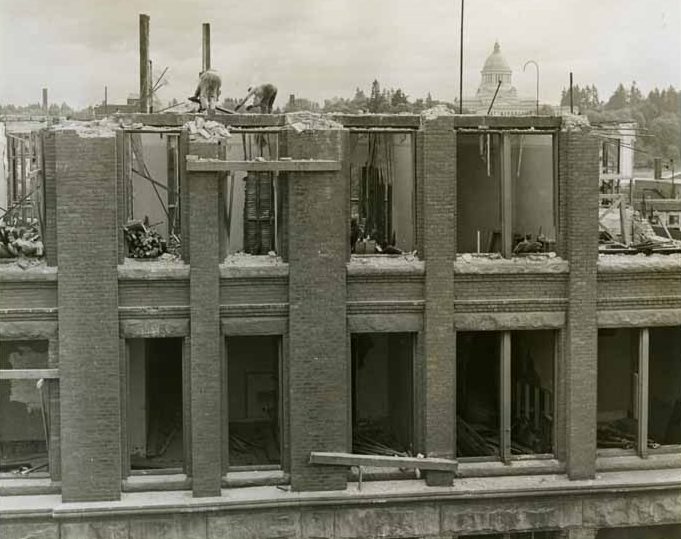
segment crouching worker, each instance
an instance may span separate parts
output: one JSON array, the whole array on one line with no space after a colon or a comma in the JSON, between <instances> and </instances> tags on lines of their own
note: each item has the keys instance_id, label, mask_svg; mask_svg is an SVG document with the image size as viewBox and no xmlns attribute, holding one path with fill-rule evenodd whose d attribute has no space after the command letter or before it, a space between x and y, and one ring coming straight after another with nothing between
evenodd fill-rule
<instances>
[{"instance_id":1,"label":"crouching worker","mask_svg":"<svg viewBox=\"0 0 681 539\"><path fill-rule=\"evenodd\" d=\"M199 103L199 112L207 111L213 115L221 92L221 79L217 72L213 70L207 70L200 73L199 82L194 95L190 100Z\"/></svg>"},{"instance_id":2,"label":"crouching worker","mask_svg":"<svg viewBox=\"0 0 681 539\"><path fill-rule=\"evenodd\" d=\"M261 85L249 88L246 96L238 105L235 110L237 111L246 104L246 102L253 96L253 103L245 108L249 111L271 114L273 109L273 105L277 94L277 87L269 83Z\"/></svg>"}]
</instances>

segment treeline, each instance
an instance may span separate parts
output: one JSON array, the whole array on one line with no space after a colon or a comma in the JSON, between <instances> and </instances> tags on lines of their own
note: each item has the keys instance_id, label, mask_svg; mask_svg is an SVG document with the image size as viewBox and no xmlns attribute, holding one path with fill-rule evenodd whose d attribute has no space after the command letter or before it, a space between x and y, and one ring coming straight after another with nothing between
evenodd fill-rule
<instances>
[{"instance_id":1,"label":"treeline","mask_svg":"<svg viewBox=\"0 0 681 539\"><path fill-rule=\"evenodd\" d=\"M33 103L23 106L19 106L11 104L4 105L0 104L0 115L27 115L36 116L43 115L44 112L40 103ZM76 111L65 102L60 105L54 103L48 106L48 111L49 115L54 116L70 116Z\"/></svg>"},{"instance_id":2,"label":"treeline","mask_svg":"<svg viewBox=\"0 0 681 539\"><path fill-rule=\"evenodd\" d=\"M629 121L635 121L639 129L636 141L635 167L651 167L654 157L660 157L667 161L667 166L672 159L677 163L675 169L679 168L678 164L681 157L681 91L677 91L673 86L661 90L656 88L644 96L634 81L628 88L621 82L611 96L605 101L601 100L595 85L581 87L577 85L573 87L573 104L582 114L586 114L592 123ZM561 97L561 106L570 106L570 92L564 88Z\"/></svg>"}]
</instances>

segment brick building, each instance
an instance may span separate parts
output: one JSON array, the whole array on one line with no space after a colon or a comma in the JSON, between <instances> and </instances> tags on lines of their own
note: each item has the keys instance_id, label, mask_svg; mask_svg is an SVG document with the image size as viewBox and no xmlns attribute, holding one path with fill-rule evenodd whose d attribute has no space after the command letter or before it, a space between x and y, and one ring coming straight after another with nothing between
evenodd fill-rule
<instances>
[{"instance_id":1,"label":"brick building","mask_svg":"<svg viewBox=\"0 0 681 539\"><path fill-rule=\"evenodd\" d=\"M677 257L600 257L598 253L599 140L585 127L557 117L389 116L232 115L219 117L232 131L231 139L202 140L181 127L193 117L137 114L121 119L145 128L53 127L43 132L46 261L23 270L14 263L0 265L0 537L112 537L505 538L681 538L681 264ZM181 237L181 259L140 261L128 258L122 228L129 218L149 214L153 198L134 176L153 178L162 212L161 235Z\"/></svg>"}]
</instances>

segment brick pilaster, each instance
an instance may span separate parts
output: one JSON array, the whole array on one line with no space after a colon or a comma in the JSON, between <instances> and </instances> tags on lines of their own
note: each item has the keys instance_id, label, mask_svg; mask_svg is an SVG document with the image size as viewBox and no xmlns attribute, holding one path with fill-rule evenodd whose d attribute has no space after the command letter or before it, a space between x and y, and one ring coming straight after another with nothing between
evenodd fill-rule
<instances>
[{"instance_id":1,"label":"brick pilaster","mask_svg":"<svg viewBox=\"0 0 681 539\"><path fill-rule=\"evenodd\" d=\"M345 201L347 177L339 173L298 173L289 175L287 182L289 199L288 242L289 268L289 377L291 482L293 490L329 490L346 488L346 468L309 466L308 461L310 451L348 451L349 371L346 326L346 259L349 219ZM288 155L294 158L339 159L342 154L342 130L308 131L300 134L288 133Z\"/></svg>"},{"instance_id":2,"label":"brick pilaster","mask_svg":"<svg viewBox=\"0 0 681 539\"><path fill-rule=\"evenodd\" d=\"M591 478L595 475L597 390L597 303L598 213L598 142L594 137L582 132L560 132L559 171L561 182L567 189L567 256L570 264L569 287L569 306L567 316L567 341L563 372L565 376L566 414L566 436L568 475L574 479Z\"/></svg>"},{"instance_id":3,"label":"brick pilaster","mask_svg":"<svg viewBox=\"0 0 681 539\"><path fill-rule=\"evenodd\" d=\"M187 178L186 186L189 192L189 252L191 261L190 268L190 320L191 325L190 356L191 434L193 493L195 497L220 495L221 477L221 412L222 370L220 348L219 292L218 183L217 173L190 173Z\"/></svg>"},{"instance_id":4,"label":"brick pilaster","mask_svg":"<svg viewBox=\"0 0 681 539\"><path fill-rule=\"evenodd\" d=\"M71 131L48 133L48 139L54 140L56 161L57 247L59 272L58 289L59 352L61 415L62 494L64 501L116 500L120 497L121 473L120 433L119 344L116 224L115 137L82 137Z\"/></svg>"},{"instance_id":5,"label":"brick pilaster","mask_svg":"<svg viewBox=\"0 0 681 539\"><path fill-rule=\"evenodd\" d=\"M51 131L46 131L42 133L42 148L45 218L45 231L44 238L42 238L45 251L45 258L48 266L57 266L57 213L56 148L56 142L55 133Z\"/></svg>"},{"instance_id":6,"label":"brick pilaster","mask_svg":"<svg viewBox=\"0 0 681 539\"><path fill-rule=\"evenodd\" d=\"M456 225L455 220L456 196L455 188L456 176L456 134L446 123L436 122L426 123L421 134L423 163L423 255L426 261L425 292L424 341L425 347L423 391L425 449L428 457L453 458L455 439L455 374L455 357L456 353L453 310L454 296L453 265L455 254ZM427 484L449 484L453 479L452 473L426 473Z\"/></svg>"}]
</instances>

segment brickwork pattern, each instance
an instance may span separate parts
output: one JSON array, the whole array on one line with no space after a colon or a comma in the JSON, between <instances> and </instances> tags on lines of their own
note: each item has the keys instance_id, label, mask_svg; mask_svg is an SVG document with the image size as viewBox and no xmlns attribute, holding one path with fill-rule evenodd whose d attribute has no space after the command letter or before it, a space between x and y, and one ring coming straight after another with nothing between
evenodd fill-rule
<instances>
[{"instance_id":1,"label":"brickwork pattern","mask_svg":"<svg viewBox=\"0 0 681 539\"><path fill-rule=\"evenodd\" d=\"M343 183L348 180L338 173L289 174L288 185L290 215L289 226L289 375L291 485L294 490L329 490L345 488L347 469L331 467L312 467L307 463L310 451L346 451L348 438L349 374L346 332L346 248L349 220L346 205L342 201L347 188ZM341 131L317 131L298 134L288 133L288 148L290 157L338 159L342 152Z\"/></svg>"},{"instance_id":2,"label":"brickwork pattern","mask_svg":"<svg viewBox=\"0 0 681 539\"><path fill-rule=\"evenodd\" d=\"M45 236L43 240L46 261L49 266L57 266L57 188L56 165L57 161L56 148L56 140L54 132L47 131L42 134L43 175L44 189L45 219Z\"/></svg>"},{"instance_id":3,"label":"brickwork pattern","mask_svg":"<svg viewBox=\"0 0 681 539\"><path fill-rule=\"evenodd\" d=\"M220 494L221 472L221 433L222 371L220 346L219 291L218 209L218 182L216 173L193 173L188 175L189 204L190 272L190 321L191 325L190 368L192 474L194 496L216 496Z\"/></svg>"},{"instance_id":4,"label":"brickwork pattern","mask_svg":"<svg viewBox=\"0 0 681 539\"><path fill-rule=\"evenodd\" d=\"M436 122L433 126L426 125L423 135L423 204L429 211L424 211L423 236L423 255L426 259L424 336L425 342L424 408L425 448L427 456L450 458L454 457L455 435L455 343L453 310L454 296L453 263L455 259L455 244L453 240L456 236L455 212L456 204L455 182L456 178L456 135L452 130ZM438 485L453 480L440 474L429 474Z\"/></svg>"},{"instance_id":5,"label":"brickwork pattern","mask_svg":"<svg viewBox=\"0 0 681 539\"><path fill-rule=\"evenodd\" d=\"M579 132L560 132L560 177L566 182L568 211L567 220L567 254L570 265L569 290L569 302L567 324L567 345L565 361L564 382L566 386L566 432L568 475L573 479L590 478L595 474L596 435L597 327L597 293L598 222L598 142L595 137Z\"/></svg>"},{"instance_id":6,"label":"brickwork pattern","mask_svg":"<svg viewBox=\"0 0 681 539\"><path fill-rule=\"evenodd\" d=\"M56 148L58 257L59 347L61 409L62 491L64 501L93 500L112 500L120 497L120 418L118 316L116 219L115 138L82 138L69 131L53 134Z\"/></svg>"}]
</instances>

